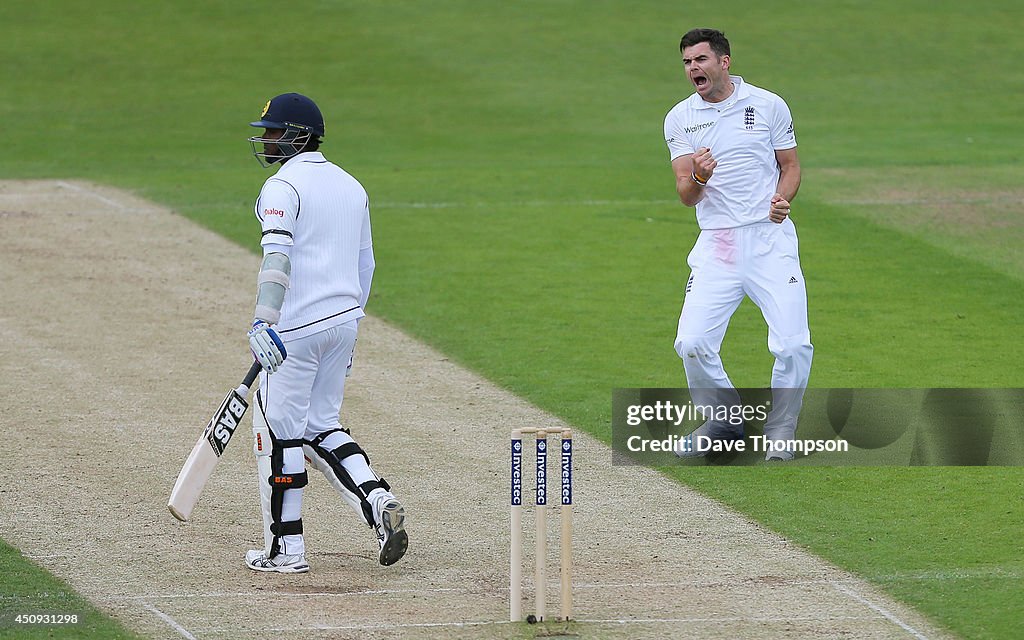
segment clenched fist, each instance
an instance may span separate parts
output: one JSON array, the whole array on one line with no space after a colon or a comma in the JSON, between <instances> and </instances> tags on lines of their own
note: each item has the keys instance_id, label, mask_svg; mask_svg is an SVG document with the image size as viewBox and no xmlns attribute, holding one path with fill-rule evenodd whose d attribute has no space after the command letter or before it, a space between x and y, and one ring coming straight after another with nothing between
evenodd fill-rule
<instances>
[{"instance_id":1,"label":"clenched fist","mask_svg":"<svg viewBox=\"0 0 1024 640\"><path fill-rule=\"evenodd\" d=\"M707 182L713 174L716 166L717 162L712 155L710 148L702 147L696 150L692 157L694 175L703 182Z\"/></svg>"},{"instance_id":2,"label":"clenched fist","mask_svg":"<svg viewBox=\"0 0 1024 640\"><path fill-rule=\"evenodd\" d=\"M775 193L771 200L769 216L770 220L775 223L781 223L790 215L791 207L790 203L785 199L779 193Z\"/></svg>"}]
</instances>

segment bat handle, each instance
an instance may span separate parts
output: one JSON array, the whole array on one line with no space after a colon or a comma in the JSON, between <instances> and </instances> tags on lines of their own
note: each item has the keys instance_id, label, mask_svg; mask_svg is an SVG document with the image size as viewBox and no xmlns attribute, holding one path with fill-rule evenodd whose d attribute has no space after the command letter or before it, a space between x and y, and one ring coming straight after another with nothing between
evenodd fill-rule
<instances>
[{"instance_id":1,"label":"bat handle","mask_svg":"<svg viewBox=\"0 0 1024 640\"><path fill-rule=\"evenodd\" d=\"M258 361L254 361L252 365L243 380L243 385L247 390L257 378L262 368Z\"/></svg>"}]
</instances>

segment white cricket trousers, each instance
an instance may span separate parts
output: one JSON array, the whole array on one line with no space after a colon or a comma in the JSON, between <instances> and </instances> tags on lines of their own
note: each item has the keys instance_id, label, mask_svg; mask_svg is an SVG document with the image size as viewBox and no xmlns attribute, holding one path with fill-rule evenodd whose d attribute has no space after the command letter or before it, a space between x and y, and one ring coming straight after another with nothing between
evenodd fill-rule
<instances>
[{"instance_id":1,"label":"white cricket trousers","mask_svg":"<svg viewBox=\"0 0 1024 640\"><path fill-rule=\"evenodd\" d=\"M352 321L297 339L286 341L287 357L276 373L261 373L259 394L260 405L275 439L296 441L300 439L311 440L321 433L339 427L339 413L343 398L347 368L356 341L357 321ZM303 488L284 490L282 501L281 520L287 522L300 520ZM291 446L282 449L284 474L300 474L306 469L302 446ZM282 536L282 552L292 554L304 553L304 539L300 533ZM269 532L270 512L264 507L265 534L267 546L272 538ZM361 457L355 456L366 471L361 476L372 476ZM348 434L334 433L335 438L351 440Z\"/></svg>"},{"instance_id":2,"label":"white cricket trousers","mask_svg":"<svg viewBox=\"0 0 1024 640\"><path fill-rule=\"evenodd\" d=\"M701 390L734 389L719 355L729 321L744 297L748 296L759 307L768 327L768 349L775 357L771 380L773 407L765 426L765 436L785 438L793 435L809 376L813 351L808 324L806 289L800 264L795 226L788 218L781 224L767 222L729 229L702 230L687 259L691 272L687 285L675 342L675 350L683 361L688 385L695 404L715 403L709 399L722 396Z\"/></svg>"},{"instance_id":3,"label":"white cricket trousers","mask_svg":"<svg viewBox=\"0 0 1024 640\"><path fill-rule=\"evenodd\" d=\"M268 421L278 439L312 439L321 433L339 427L339 411L342 404L347 368L357 337L357 321L348 322L301 338L286 341L287 358L275 374L261 374L261 391Z\"/></svg>"}]
</instances>

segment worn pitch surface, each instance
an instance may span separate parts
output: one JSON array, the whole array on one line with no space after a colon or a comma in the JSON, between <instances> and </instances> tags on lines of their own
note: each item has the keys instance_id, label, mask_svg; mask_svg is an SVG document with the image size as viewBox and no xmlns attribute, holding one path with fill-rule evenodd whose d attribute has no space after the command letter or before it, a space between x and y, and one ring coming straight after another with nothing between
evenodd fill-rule
<instances>
[{"instance_id":1,"label":"worn pitch surface","mask_svg":"<svg viewBox=\"0 0 1024 640\"><path fill-rule=\"evenodd\" d=\"M508 624L508 438L511 427L564 425L372 316L363 321L342 418L407 507L411 545L407 556L393 568L378 566L373 536L311 468L304 513L311 573L295 576L255 574L243 567L243 551L262 542L248 419L238 431L189 523L178 523L164 507L175 476L209 416L250 364L244 334L250 318L259 258L161 207L112 189L75 181L0 182L0 226L5 237L0 295L2 432L0 463L13 481L0 487L0 535L131 627L152 638L503 638L563 631L584 637L821 638L936 638L945 636L912 610L724 507L645 468L612 466L609 448L578 432L575 439L575 615L577 623L530 626ZM549 514L549 613L557 613L557 506ZM525 613L532 610L533 516L525 509ZM524 456L525 490L532 490L530 454ZM554 497L559 476L552 455L550 486Z\"/></svg>"}]
</instances>

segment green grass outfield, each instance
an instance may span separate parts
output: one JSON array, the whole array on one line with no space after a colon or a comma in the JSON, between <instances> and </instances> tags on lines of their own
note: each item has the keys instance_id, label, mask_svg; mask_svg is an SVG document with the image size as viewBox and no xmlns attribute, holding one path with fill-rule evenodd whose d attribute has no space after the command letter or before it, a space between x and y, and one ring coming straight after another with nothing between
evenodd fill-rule
<instances>
[{"instance_id":1,"label":"green grass outfield","mask_svg":"<svg viewBox=\"0 0 1024 640\"><path fill-rule=\"evenodd\" d=\"M139 636L124 629L75 592L65 583L53 577L0 539L0 573L3 577L0 589L0 639L31 640L51 638L75 639L102 638L109 640L137 640Z\"/></svg>"},{"instance_id":2,"label":"green grass outfield","mask_svg":"<svg viewBox=\"0 0 1024 640\"><path fill-rule=\"evenodd\" d=\"M250 205L266 174L249 155L246 124L277 91L304 91L319 102L327 118L326 154L356 175L371 193L378 269L370 309L539 406L607 439L613 387L682 386L683 374L672 345L686 272L684 259L697 233L692 211L677 204L661 128L666 110L689 93L676 50L680 34L693 26L718 26L732 39L734 72L787 98L795 117L805 182L794 208L809 293L816 387L1024 387L1022 177L1024 14L1016 2L842 2L789 4L740 1L697 9L678 2L315 2L285 10L279 3L134 3L16 2L0 25L4 66L2 175L9 178L80 177L125 187L171 206L250 248L259 240ZM1006 638L1020 626L1024 473L1021 469L801 469L681 469L671 475L751 515L817 553L868 578L966 638ZM737 386L767 386L771 361L759 312L746 303L734 318L722 353Z\"/></svg>"}]
</instances>

